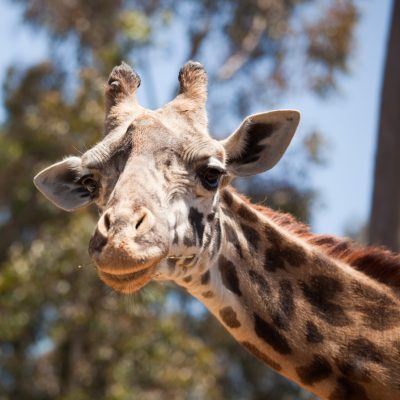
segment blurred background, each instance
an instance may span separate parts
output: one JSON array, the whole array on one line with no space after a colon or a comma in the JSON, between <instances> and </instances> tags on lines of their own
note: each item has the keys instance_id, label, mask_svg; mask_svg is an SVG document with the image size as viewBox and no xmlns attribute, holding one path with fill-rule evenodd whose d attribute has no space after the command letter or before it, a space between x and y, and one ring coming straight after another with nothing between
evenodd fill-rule
<instances>
[{"instance_id":1,"label":"blurred background","mask_svg":"<svg viewBox=\"0 0 400 400\"><path fill-rule=\"evenodd\" d=\"M85 151L101 138L103 115L103 90L111 68L123 59L135 67L143 79L139 94L142 106L157 108L176 95L178 70L189 58L203 62L209 73L210 130L215 137L225 138L247 114L275 108L296 108L302 111L302 123L288 153L277 168L269 173L234 183L256 201L294 214L316 231L351 236L360 241L382 244L400 252L400 89L400 1L392 0L151 0L0 0L0 78L2 82L0 120L0 399L120 400L131 399L312 399L308 394L265 367L232 340L200 304L172 285L151 284L135 296L120 296L105 287L97 277L87 255L87 244L97 217L94 209L68 214L57 210L34 189L31 178L42 168L64 156Z\"/></svg>"}]
</instances>

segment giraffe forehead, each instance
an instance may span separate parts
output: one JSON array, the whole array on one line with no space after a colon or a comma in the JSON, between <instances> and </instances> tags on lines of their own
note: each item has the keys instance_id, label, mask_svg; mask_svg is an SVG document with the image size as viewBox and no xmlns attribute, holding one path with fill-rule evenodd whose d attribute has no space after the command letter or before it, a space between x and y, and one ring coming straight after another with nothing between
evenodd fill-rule
<instances>
[{"instance_id":1,"label":"giraffe forehead","mask_svg":"<svg viewBox=\"0 0 400 400\"><path fill-rule=\"evenodd\" d=\"M153 151L160 148L179 148L182 140L179 136L165 126L160 120L150 116L136 119L132 122L127 131L130 136L133 146L134 152L142 152L148 150Z\"/></svg>"},{"instance_id":2,"label":"giraffe forehead","mask_svg":"<svg viewBox=\"0 0 400 400\"><path fill-rule=\"evenodd\" d=\"M147 154L156 158L160 155L170 154L174 154L187 163L206 161L207 159L214 158L224 163L225 159L225 152L223 146L217 141L207 135L197 134L189 130L185 130L182 126L176 130L166 125L160 120L152 118L146 118L135 121L131 124L128 130L131 140L133 154Z\"/></svg>"},{"instance_id":3,"label":"giraffe forehead","mask_svg":"<svg viewBox=\"0 0 400 400\"><path fill-rule=\"evenodd\" d=\"M155 159L161 155L174 154L185 163L189 164L204 161L213 157L223 163L225 162L225 151L223 147L219 142L203 132L194 132L190 127L186 127L183 119L180 124L170 124L159 114L146 112L146 113L137 117L125 128L107 135L104 139L83 155L82 160L84 166L90 169L100 169L104 166L121 159L127 160L131 156L145 155Z\"/></svg>"}]
</instances>

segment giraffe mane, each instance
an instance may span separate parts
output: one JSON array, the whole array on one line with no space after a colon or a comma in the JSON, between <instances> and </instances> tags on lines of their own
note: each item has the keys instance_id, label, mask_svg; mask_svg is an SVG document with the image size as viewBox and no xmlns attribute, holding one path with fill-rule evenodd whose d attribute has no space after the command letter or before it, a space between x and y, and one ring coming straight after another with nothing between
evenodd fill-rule
<instances>
[{"instance_id":1,"label":"giraffe mane","mask_svg":"<svg viewBox=\"0 0 400 400\"><path fill-rule=\"evenodd\" d=\"M275 223L296 236L317 247L327 255L337 260L344 262L370 277L382 283L398 289L400 288L400 256L383 247L368 246L364 246L348 238L342 238L332 235L321 235L312 233L307 225L295 219L291 214L275 211L263 205L251 203L248 198L235 192L238 195L251 207L265 215Z\"/></svg>"}]
</instances>

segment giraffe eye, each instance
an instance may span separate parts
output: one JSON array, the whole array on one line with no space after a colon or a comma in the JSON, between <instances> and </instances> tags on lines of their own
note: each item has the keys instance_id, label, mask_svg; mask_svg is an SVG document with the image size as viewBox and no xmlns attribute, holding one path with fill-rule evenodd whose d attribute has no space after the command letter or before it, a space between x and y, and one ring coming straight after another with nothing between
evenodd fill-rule
<instances>
[{"instance_id":1,"label":"giraffe eye","mask_svg":"<svg viewBox=\"0 0 400 400\"><path fill-rule=\"evenodd\" d=\"M81 178L80 183L92 194L93 194L97 191L98 185L97 181L94 179L92 175L86 175Z\"/></svg>"},{"instance_id":2,"label":"giraffe eye","mask_svg":"<svg viewBox=\"0 0 400 400\"><path fill-rule=\"evenodd\" d=\"M217 188L219 183L219 181L224 172L225 171L216 168L210 167L204 170L201 174L201 180L204 187L209 190L213 190Z\"/></svg>"}]
</instances>

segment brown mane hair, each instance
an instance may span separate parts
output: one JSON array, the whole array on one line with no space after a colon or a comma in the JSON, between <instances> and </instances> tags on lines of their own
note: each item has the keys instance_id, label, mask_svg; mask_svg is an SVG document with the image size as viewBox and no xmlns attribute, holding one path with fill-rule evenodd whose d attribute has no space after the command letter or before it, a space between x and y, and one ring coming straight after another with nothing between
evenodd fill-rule
<instances>
[{"instance_id":1,"label":"brown mane hair","mask_svg":"<svg viewBox=\"0 0 400 400\"><path fill-rule=\"evenodd\" d=\"M264 206L251 203L246 197L240 194L236 193L244 201L251 207L265 215L278 225L309 243L317 247L329 256L346 263L374 279L385 284L397 289L400 289L400 256L383 247L379 247L363 246L348 238L341 238L331 235L318 235L311 232L308 226L298 221L290 214L278 212Z\"/></svg>"}]
</instances>

